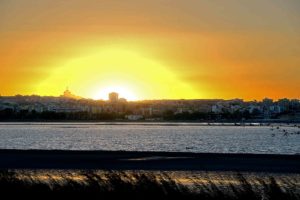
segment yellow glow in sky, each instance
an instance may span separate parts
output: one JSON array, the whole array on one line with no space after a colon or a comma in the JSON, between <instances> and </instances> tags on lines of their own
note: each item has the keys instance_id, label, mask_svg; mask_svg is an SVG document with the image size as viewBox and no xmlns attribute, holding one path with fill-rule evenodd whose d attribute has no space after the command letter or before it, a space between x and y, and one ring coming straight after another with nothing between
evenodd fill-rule
<instances>
[{"instance_id":1,"label":"yellow glow in sky","mask_svg":"<svg viewBox=\"0 0 300 200\"><path fill-rule=\"evenodd\" d=\"M115 47L106 47L98 49L96 52L86 52L86 55L68 60L59 67L53 67L48 78L38 84L35 93L47 95L61 93L67 85L76 95L96 99L107 99L108 92L118 92L120 96L129 100L150 99L154 99L158 96L162 98L180 98L184 96L195 97L201 96L189 85L180 80L172 71L158 62L150 59L146 57L139 52Z\"/></svg>"},{"instance_id":2,"label":"yellow glow in sky","mask_svg":"<svg viewBox=\"0 0 300 200\"><path fill-rule=\"evenodd\" d=\"M267 97L275 99L284 98L300 98L300 0L251 0L247 1L233 0L117 0L0 0L0 95L5 96L20 94L25 95L33 94L59 96L68 87L76 95L88 98L107 99L107 92L116 91L123 97L130 100L143 99L178 99L221 98L225 99L242 98L246 100L261 99Z\"/></svg>"}]
</instances>

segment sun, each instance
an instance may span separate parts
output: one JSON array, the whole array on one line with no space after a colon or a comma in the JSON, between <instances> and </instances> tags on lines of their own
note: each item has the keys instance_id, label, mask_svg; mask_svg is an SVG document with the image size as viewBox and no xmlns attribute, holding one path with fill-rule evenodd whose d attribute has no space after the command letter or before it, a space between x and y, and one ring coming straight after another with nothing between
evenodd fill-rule
<instances>
[{"instance_id":1,"label":"sun","mask_svg":"<svg viewBox=\"0 0 300 200\"><path fill-rule=\"evenodd\" d=\"M71 91L77 95L88 98L99 99L107 99L108 92L118 92L120 96L129 100L152 99L171 99L187 97L199 97L199 94L188 84L183 81L169 68L158 61L137 50L131 50L124 48L108 47L104 47L90 52L83 53L82 56L70 58L61 63L57 63L57 67L53 67L46 79L41 81L36 87L36 93L43 95L47 95L52 94L56 95L61 93L67 85L70 87Z\"/></svg>"},{"instance_id":2,"label":"sun","mask_svg":"<svg viewBox=\"0 0 300 200\"><path fill-rule=\"evenodd\" d=\"M102 99L103 100L108 100L108 94L112 92L117 92L119 94L119 98L125 98L126 100L133 101L138 100L138 97L131 91L129 87L122 85L124 86L110 86L102 88L91 97L96 100Z\"/></svg>"}]
</instances>

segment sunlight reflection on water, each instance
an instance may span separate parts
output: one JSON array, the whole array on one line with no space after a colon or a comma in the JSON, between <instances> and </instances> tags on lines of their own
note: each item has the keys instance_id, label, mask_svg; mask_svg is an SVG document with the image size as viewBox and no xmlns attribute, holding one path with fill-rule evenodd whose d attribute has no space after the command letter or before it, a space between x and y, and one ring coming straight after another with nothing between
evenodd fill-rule
<instances>
[{"instance_id":1,"label":"sunlight reflection on water","mask_svg":"<svg viewBox=\"0 0 300 200\"><path fill-rule=\"evenodd\" d=\"M16 124L6 124L0 123L0 149L56 149L79 150L117 150L140 151L167 151L190 152L205 152L228 153L264 153L287 154L300 154L300 135L294 134L284 135L283 129L290 133L296 133L300 129L296 126L282 126L278 129L267 126L205 126L201 125L184 123L183 125L140 124L121 124L117 125L111 124L101 124L91 123L87 124L67 123L45 123Z\"/></svg>"}]
</instances>

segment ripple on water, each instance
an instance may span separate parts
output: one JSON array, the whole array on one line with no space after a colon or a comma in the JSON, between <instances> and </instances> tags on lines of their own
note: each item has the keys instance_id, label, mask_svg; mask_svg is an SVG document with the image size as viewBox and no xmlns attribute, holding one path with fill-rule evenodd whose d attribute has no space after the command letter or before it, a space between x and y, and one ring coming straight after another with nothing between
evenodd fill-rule
<instances>
[{"instance_id":1,"label":"ripple on water","mask_svg":"<svg viewBox=\"0 0 300 200\"><path fill-rule=\"evenodd\" d=\"M286 137L281 131L282 128L291 133L299 130L297 126L281 127L278 129L272 129L268 126L213 126L209 126L190 124L171 126L150 124L152 125L126 124L119 125L103 124L76 124L72 123L56 124L38 124L32 123L28 125L0 124L0 149L56 149L89 150L123 150L146 151L170 151L193 152L239 153L260 153L293 154L300 154L300 135L294 134L290 134Z\"/></svg>"}]
</instances>

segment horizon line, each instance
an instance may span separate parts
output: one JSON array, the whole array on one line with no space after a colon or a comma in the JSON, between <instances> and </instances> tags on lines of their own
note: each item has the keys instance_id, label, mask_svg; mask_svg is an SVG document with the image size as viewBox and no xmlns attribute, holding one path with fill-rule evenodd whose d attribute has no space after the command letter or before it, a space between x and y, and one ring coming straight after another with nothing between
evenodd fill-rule
<instances>
[{"instance_id":1,"label":"horizon line","mask_svg":"<svg viewBox=\"0 0 300 200\"><path fill-rule=\"evenodd\" d=\"M268 97L267 96L261 99L250 99L252 100L244 99L239 97L229 98L180 98L172 99L174 98L147 99L127 100L126 98L122 98L129 102L148 101L167 101L186 100L222 100L226 101L233 100L240 100L248 102L255 101L261 101L265 99L270 99L274 101L283 100L281 99L296 100L300 100L300 96L299 98L293 98L285 97L273 99L274 98ZM84 100L103 101L110 101L106 99L96 99L83 97L79 96L81 98L75 99L77 98L71 98L65 97L62 95L57 96L53 95L45 95L29 94L25 94L5 95L1 95L0 93L0 98L11 97L19 97L17 96L26 97L34 97L32 96L40 97L44 97L63 98L77 100Z\"/></svg>"}]
</instances>

